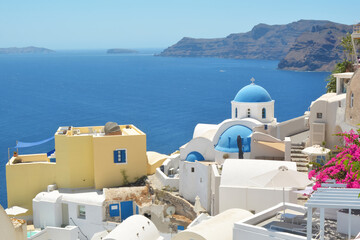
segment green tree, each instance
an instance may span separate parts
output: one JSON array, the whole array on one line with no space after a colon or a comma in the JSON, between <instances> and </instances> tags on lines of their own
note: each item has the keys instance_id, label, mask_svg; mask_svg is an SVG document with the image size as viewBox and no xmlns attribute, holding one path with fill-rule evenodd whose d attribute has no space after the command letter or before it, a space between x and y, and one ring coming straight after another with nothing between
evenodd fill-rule
<instances>
[{"instance_id":1,"label":"green tree","mask_svg":"<svg viewBox=\"0 0 360 240\"><path fill-rule=\"evenodd\" d=\"M343 48L343 50L345 54L345 60L353 60L354 53L353 50L352 38L350 33L347 33L342 39L340 44Z\"/></svg>"},{"instance_id":2,"label":"green tree","mask_svg":"<svg viewBox=\"0 0 360 240\"><path fill-rule=\"evenodd\" d=\"M336 92L336 79L333 75L334 73L338 73L349 72L353 71L353 65L351 61L345 59L344 61L336 64L334 69L331 74L331 76L330 74L326 80L327 82L326 88L328 93L331 92Z\"/></svg>"},{"instance_id":3,"label":"green tree","mask_svg":"<svg viewBox=\"0 0 360 240\"><path fill-rule=\"evenodd\" d=\"M326 79L327 83L326 87L328 93L331 92L336 92L336 79L333 75L334 73L338 73L349 72L354 71L352 60L354 54L353 49L352 41L350 32L349 34L348 32L342 39L340 45L342 46L345 56L344 60L343 61L336 64L330 76Z\"/></svg>"}]
</instances>

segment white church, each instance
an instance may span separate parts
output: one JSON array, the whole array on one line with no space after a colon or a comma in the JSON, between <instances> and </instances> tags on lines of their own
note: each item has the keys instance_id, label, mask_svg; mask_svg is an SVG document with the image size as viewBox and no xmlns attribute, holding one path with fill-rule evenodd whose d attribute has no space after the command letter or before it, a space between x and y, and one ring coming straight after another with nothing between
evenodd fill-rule
<instances>
[{"instance_id":1,"label":"white church","mask_svg":"<svg viewBox=\"0 0 360 240\"><path fill-rule=\"evenodd\" d=\"M274 118L274 101L266 90L255 83L255 79L252 78L250 84L242 88L231 102L231 117L218 124L206 124L200 123L195 126L192 140L180 147L179 172L179 194L191 202L195 202L196 196L199 196L201 205L207 212L219 213L219 187L221 178L220 173L223 165L226 159L258 159L265 160L290 161L291 142L289 138L282 140L270 135L270 129L276 128L278 124L276 118Z\"/></svg>"}]
</instances>

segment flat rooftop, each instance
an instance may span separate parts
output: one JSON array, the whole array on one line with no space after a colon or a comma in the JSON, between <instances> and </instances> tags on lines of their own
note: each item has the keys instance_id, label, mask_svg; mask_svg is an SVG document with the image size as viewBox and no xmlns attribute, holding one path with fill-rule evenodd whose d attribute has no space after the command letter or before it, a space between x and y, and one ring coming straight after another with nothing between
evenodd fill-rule
<instances>
[{"instance_id":1,"label":"flat rooftop","mask_svg":"<svg viewBox=\"0 0 360 240\"><path fill-rule=\"evenodd\" d=\"M105 126L89 126L81 127L65 126L61 126L63 127L59 127L55 134L56 135L77 136L86 136L101 137L105 136L104 127ZM133 125L129 124L130 125L119 125L120 128L122 133L121 135L124 136L145 135L142 131Z\"/></svg>"}]
</instances>

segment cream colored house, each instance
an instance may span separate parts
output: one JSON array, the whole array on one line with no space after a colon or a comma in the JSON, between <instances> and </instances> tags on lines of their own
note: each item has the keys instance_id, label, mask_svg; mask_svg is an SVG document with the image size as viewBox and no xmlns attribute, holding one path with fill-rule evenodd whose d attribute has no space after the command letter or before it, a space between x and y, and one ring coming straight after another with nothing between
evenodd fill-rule
<instances>
[{"instance_id":1,"label":"cream colored house","mask_svg":"<svg viewBox=\"0 0 360 240\"><path fill-rule=\"evenodd\" d=\"M90 188L101 189L105 187L117 187L133 181L147 174L148 168L148 162L146 152L146 135L140 130L132 125L122 125L112 124L113 129L107 130L106 126L84 127L59 127L55 134L55 155L57 156L50 161L46 154L21 155L10 159L6 165L7 194L9 207L14 205L23 207L29 209L27 215L32 215L32 199L40 192L47 190L48 185L56 184L58 188Z\"/></svg>"}]
</instances>

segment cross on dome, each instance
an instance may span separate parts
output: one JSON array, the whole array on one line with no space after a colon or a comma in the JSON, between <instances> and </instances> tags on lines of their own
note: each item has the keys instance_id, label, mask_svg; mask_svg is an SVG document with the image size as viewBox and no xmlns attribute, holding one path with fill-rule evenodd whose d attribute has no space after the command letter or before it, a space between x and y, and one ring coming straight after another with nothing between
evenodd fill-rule
<instances>
[{"instance_id":1,"label":"cross on dome","mask_svg":"<svg viewBox=\"0 0 360 240\"><path fill-rule=\"evenodd\" d=\"M250 84L254 84L255 80L253 77L252 77L250 81L253 82Z\"/></svg>"}]
</instances>

